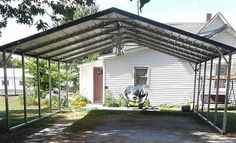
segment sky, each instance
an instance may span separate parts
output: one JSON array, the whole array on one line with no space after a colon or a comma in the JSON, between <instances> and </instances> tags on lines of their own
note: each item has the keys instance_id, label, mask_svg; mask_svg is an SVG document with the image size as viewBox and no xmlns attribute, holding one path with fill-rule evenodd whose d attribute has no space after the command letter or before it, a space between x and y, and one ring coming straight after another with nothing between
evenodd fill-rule
<instances>
[{"instance_id":1,"label":"sky","mask_svg":"<svg viewBox=\"0 0 236 143\"><path fill-rule=\"evenodd\" d=\"M207 13L211 13L212 17L218 12L222 13L223 15L235 30L236 28L236 16L235 12L236 8L236 0L150 0L150 2L146 4L142 10L141 16L160 22L164 23L175 22L205 22ZM12 19L8 24L7 28L2 30L2 37L0 37L0 45L3 45L7 43L12 42L39 32L36 30L35 26L32 26L16 24ZM132 0L132 2L129 0L96 0L96 2L99 6L99 10L104 10L111 7L115 7L132 13L137 14L137 0Z\"/></svg>"}]
</instances>

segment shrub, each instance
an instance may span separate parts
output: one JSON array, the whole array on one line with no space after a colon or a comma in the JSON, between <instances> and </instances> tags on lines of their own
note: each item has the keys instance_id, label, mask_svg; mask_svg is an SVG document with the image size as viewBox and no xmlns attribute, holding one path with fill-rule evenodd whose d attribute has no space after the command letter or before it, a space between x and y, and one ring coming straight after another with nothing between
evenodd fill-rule
<instances>
[{"instance_id":1,"label":"shrub","mask_svg":"<svg viewBox=\"0 0 236 143\"><path fill-rule=\"evenodd\" d=\"M36 95L28 95L30 94L26 95L26 105L29 106L38 105L38 96ZM19 96L20 100L20 104L23 105L24 102L23 95L21 95Z\"/></svg>"},{"instance_id":2,"label":"shrub","mask_svg":"<svg viewBox=\"0 0 236 143\"><path fill-rule=\"evenodd\" d=\"M105 97L105 101L104 106L113 107L125 107L126 106L126 102L121 92L119 95L119 98L117 99L115 99L110 91L107 91L107 93Z\"/></svg>"},{"instance_id":3,"label":"shrub","mask_svg":"<svg viewBox=\"0 0 236 143\"><path fill-rule=\"evenodd\" d=\"M74 101L73 100L71 104L75 106L80 105L78 106L83 107L90 103L91 103L87 98L87 97L80 95L76 97Z\"/></svg>"},{"instance_id":4,"label":"shrub","mask_svg":"<svg viewBox=\"0 0 236 143\"><path fill-rule=\"evenodd\" d=\"M52 107L54 108L58 108L59 104L59 98L56 96L52 96ZM64 106L65 108L66 104L66 101L62 98L60 99L61 105L62 108ZM48 107L50 107L50 101L49 100L47 101Z\"/></svg>"},{"instance_id":5,"label":"shrub","mask_svg":"<svg viewBox=\"0 0 236 143\"><path fill-rule=\"evenodd\" d=\"M107 91L105 97L105 101L104 106L113 107L118 107L119 105L117 103L115 98L113 97L111 92L109 91Z\"/></svg>"},{"instance_id":6,"label":"shrub","mask_svg":"<svg viewBox=\"0 0 236 143\"><path fill-rule=\"evenodd\" d=\"M144 108L148 108L152 105L150 105L150 100L146 98L143 105Z\"/></svg>"},{"instance_id":7,"label":"shrub","mask_svg":"<svg viewBox=\"0 0 236 143\"><path fill-rule=\"evenodd\" d=\"M127 105L127 103L122 93L121 94L120 92L119 97L117 100L119 107L126 107Z\"/></svg>"}]
</instances>

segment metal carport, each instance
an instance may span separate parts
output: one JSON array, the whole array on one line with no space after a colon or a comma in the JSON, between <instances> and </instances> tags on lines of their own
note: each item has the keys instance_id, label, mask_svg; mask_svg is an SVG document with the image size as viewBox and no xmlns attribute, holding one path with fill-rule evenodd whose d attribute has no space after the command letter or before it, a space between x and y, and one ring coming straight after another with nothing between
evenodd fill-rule
<instances>
[{"instance_id":1,"label":"metal carport","mask_svg":"<svg viewBox=\"0 0 236 143\"><path fill-rule=\"evenodd\" d=\"M227 88L225 100L228 101L230 74L232 53L236 50L235 48L185 31L133 14L121 10L116 8L111 8L97 13L74 21L51 29L25 38L2 46L0 47L0 51L3 51L5 78L6 119L7 129L10 130L8 110L8 97L6 81L7 80L6 63L8 61L9 57L6 57L6 52L10 53L10 56L14 53L22 56L24 60L24 56L36 57L38 70L39 73L39 67L38 62L40 58L48 60L50 66L50 61L57 61L59 65L60 62L67 63L72 63L74 59L85 56L92 53L104 51L116 47L120 51L123 43L135 43L176 57L187 61L195 65L194 69L195 73L194 83L193 108L196 113L200 113L200 100L200 85L201 71L201 65L205 67L208 61L212 64L213 59L219 58L219 66L222 58L226 61L228 65ZM224 108L223 128L221 129L217 127L215 123L211 123L207 118L203 117L206 120L219 131L222 133L226 132L227 111L227 101ZM215 116L215 120L217 120L217 113L219 88L218 88L216 93ZM203 88L205 87L206 75L206 68L204 68L204 79ZM225 55L229 55L229 59L225 59ZM22 59L23 70L24 72L24 61ZM39 109L39 118L41 118L40 111L40 106ZM218 72L218 80L220 77L220 72ZM25 87L25 80L23 80L23 84ZM28 124L26 119L24 124ZM210 72L212 73L212 65ZM39 92L37 96L41 96ZM197 72L199 73L197 79ZM196 83L198 79L198 86ZM219 86L219 79L217 85ZM40 83L38 87L40 90ZM39 76L38 78L38 84L39 82ZM25 96L25 90L24 92L24 98ZM26 118L26 112L25 113L25 118ZM218 70L220 70L220 65Z\"/></svg>"}]
</instances>

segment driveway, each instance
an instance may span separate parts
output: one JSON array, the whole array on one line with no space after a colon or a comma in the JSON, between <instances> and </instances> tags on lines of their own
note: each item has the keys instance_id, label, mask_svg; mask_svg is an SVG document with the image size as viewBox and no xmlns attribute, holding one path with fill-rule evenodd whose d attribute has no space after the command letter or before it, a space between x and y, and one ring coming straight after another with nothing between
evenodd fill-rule
<instances>
[{"instance_id":1,"label":"driveway","mask_svg":"<svg viewBox=\"0 0 236 143\"><path fill-rule=\"evenodd\" d=\"M60 123L55 124L51 127L45 129L26 137L24 142L68 142L91 143L150 143L193 143L206 142L213 143L211 142L222 143L236 143L236 138L224 136L218 134L210 127L205 124L200 120L195 118L196 116L192 114L171 113L149 112L123 111L103 111L95 110L91 111L81 119L77 121L72 122L68 120L68 122L64 121Z\"/></svg>"}]
</instances>

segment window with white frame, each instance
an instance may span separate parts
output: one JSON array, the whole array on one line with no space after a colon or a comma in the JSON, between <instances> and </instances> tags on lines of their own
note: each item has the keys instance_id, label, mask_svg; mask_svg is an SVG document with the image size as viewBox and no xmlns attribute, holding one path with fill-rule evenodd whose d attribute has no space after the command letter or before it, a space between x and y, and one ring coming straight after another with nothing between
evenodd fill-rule
<instances>
[{"instance_id":1,"label":"window with white frame","mask_svg":"<svg viewBox=\"0 0 236 143\"><path fill-rule=\"evenodd\" d=\"M227 74L227 65L226 64L222 64L220 70L220 76L226 76ZM219 88L226 88L226 80L224 79L220 79L219 84ZM218 65L216 65L216 73L215 71L217 77L218 73ZM217 85L217 80L215 80L215 89Z\"/></svg>"},{"instance_id":2,"label":"window with white frame","mask_svg":"<svg viewBox=\"0 0 236 143\"><path fill-rule=\"evenodd\" d=\"M2 80L2 84L3 86L5 82L3 81L5 80ZM9 87L9 80L7 80L7 84Z\"/></svg>"},{"instance_id":3,"label":"window with white frame","mask_svg":"<svg viewBox=\"0 0 236 143\"><path fill-rule=\"evenodd\" d=\"M148 71L149 71L148 67L134 67L134 85L148 86L149 84L149 75Z\"/></svg>"}]
</instances>

